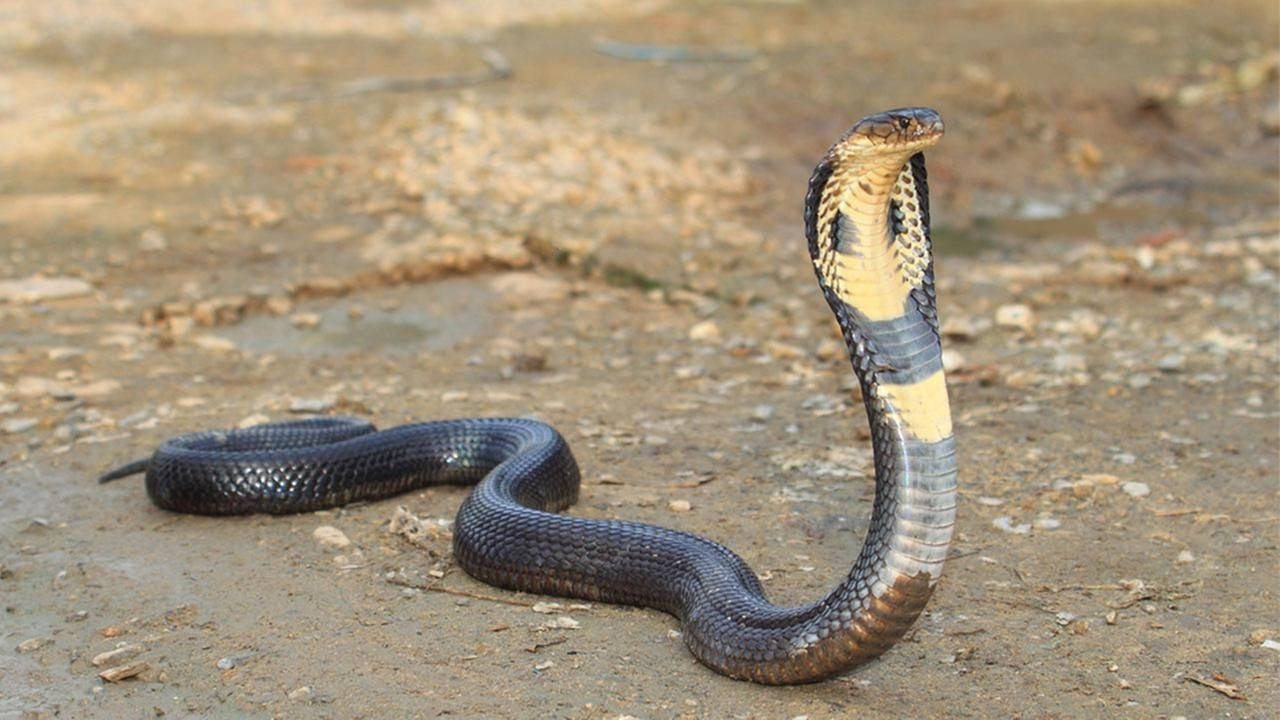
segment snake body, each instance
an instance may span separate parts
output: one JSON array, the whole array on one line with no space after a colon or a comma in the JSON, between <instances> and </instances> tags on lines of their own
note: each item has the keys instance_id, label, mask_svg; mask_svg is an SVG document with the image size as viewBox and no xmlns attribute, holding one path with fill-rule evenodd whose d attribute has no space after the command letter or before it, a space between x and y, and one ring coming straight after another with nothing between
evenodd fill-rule
<instances>
[{"instance_id":1,"label":"snake body","mask_svg":"<svg viewBox=\"0 0 1280 720\"><path fill-rule=\"evenodd\" d=\"M292 513L389 496L431 483L478 483L457 512L453 550L460 567L481 581L510 589L658 608L679 618L687 646L699 660L724 675L769 684L805 683L831 677L877 656L894 644L921 613L941 574L954 523L956 463L935 307L924 150L942 137L942 122L933 110L908 107L859 120L828 152L812 174L805 202L805 234L819 284L842 329L870 421L877 485L870 528L849 573L827 596L797 608L771 605L755 573L734 552L706 538L647 524L559 515L577 499L580 471L562 435L548 425L528 419L478 418L411 424L380 431L361 421L336 418L310 419L221 432L202 432L169 439L152 456L103 475L103 482L145 470L148 495L162 509L200 514Z\"/></svg>"}]
</instances>

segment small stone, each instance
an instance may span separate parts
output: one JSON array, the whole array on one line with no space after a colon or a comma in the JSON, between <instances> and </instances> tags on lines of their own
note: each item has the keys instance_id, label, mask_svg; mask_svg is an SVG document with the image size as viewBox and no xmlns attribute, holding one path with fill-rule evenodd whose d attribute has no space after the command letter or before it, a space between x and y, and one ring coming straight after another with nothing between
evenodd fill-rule
<instances>
[{"instance_id":1,"label":"small stone","mask_svg":"<svg viewBox=\"0 0 1280 720\"><path fill-rule=\"evenodd\" d=\"M115 649L98 654L91 659L91 664L96 667L111 666L117 665L121 661L135 656L141 653L143 649L140 645L132 644L123 644Z\"/></svg>"},{"instance_id":2,"label":"small stone","mask_svg":"<svg viewBox=\"0 0 1280 720\"><path fill-rule=\"evenodd\" d=\"M704 366L698 365L687 365L674 368L674 374L677 379L690 379L702 376L706 374L706 370Z\"/></svg>"},{"instance_id":3,"label":"small stone","mask_svg":"<svg viewBox=\"0 0 1280 720\"><path fill-rule=\"evenodd\" d=\"M322 319L320 315L316 313L306 312L294 314L290 320L293 326L300 329L311 329L317 327L321 324Z\"/></svg>"},{"instance_id":4,"label":"small stone","mask_svg":"<svg viewBox=\"0 0 1280 720\"><path fill-rule=\"evenodd\" d=\"M967 358L958 351L951 348L944 348L941 355L942 364L945 371L950 372L957 372L969 366Z\"/></svg>"},{"instance_id":5,"label":"small stone","mask_svg":"<svg viewBox=\"0 0 1280 720\"><path fill-rule=\"evenodd\" d=\"M297 398L292 401L289 408L289 412L294 413L321 413L330 409L334 406L335 402L332 398Z\"/></svg>"},{"instance_id":6,"label":"small stone","mask_svg":"<svg viewBox=\"0 0 1280 720\"><path fill-rule=\"evenodd\" d=\"M215 352L231 352L237 349L235 343L229 339L207 334L201 334L192 338L192 343L196 346L204 350Z\"/></svg>"},{"instance_id":7,"label":"small stone","mask_svg":"<svg viewBox=\"0 0 1280 720\"><path fill-rule=\"evenodd\" d=\"M294 305L293 301L287 296L271 296L266 301L265 305L268 311L274 315L278 316L287 314L293 309Z\"/></svg>"},{"instance_id":8,"label":"small stone","mask_svg":"<svg viewBox=\"0 0 1280 720\"><path fill-rule=\"evenodd\" d=\"M759 404L754 407L751 414L752 420L759 422L765 422L773 417L775 410L772 405L764 404Z\"/></svg>"},{"instance_id":9,"label":"small stone","mask_svg":"<svg viewBox=\"0 0 1280 720\"><path fill-rule=\"evenodd\" d=\"M1024 304L1009 304L998 307L995 316L997 326L1021 330L1026 333L1030 333L1034 330L1035 322L1034 314L1031 308Z\"/></svg>"},{"instance_id":10,"label":"small stone","mask_svg":"<svg viewBox=\"0 0 1280 720\"><path fill-rule=\"evenodd\" d=\"M322 545L340 548L344 548L350 546L351 542L347 536L341 530L332 526L324 525L316 528L312 534L314 539Z\"/></svg>"},{"instance_id":11,"label":"small stone","mask_svg":"<svg viewBox=\"0 0 1280 720\"><path fill-rule=\"evenodd\" d=\"M30 418L12 418L0 423L0 431L6 434L18 434L27 432L35 428L39 424L37 420Z\"/></svg>"},{"instance_id":12,"label":"small stone","mask_svg":"<svg viewBox=\"0 0 1280 720\"><path fill-rule=\"evenodd\" d=\"M227 656L219 659L216 663L216 667L221 670L230 670L236 667L243 658L231 656Z\"/></svg>"},{"instance_id":13,"label":"small stone","mask_svg":"<svg viewBox=\"0 0 1280 720\"><path fill-rule=\"evenodd\" d=\"M1037 529L1044 530L1054 530L1061 527L1061 521L1055 518L1049 517L1042 517L1035 520L1034 525Z\"/></svg>"},{"instance_id":14,"label":"small stone","mask_svg":"<svg viewBox=\"0 0 1280 720\"><path fill-rule=\"evenodd\" d=\"M1123 483L1122 490L1127 494L1134 498L1146 497L1151 493L1148 484L1140 482L1131 481Z\"/></svg>"},{"instance_id":15,"label":"small stone","mask_svg":"<svg viewBox=\"0 0 1280 720\"><path fill-rule=\"evenodd\" d=\"M1125 452L1118 452L1113 454L1111 459L1118 464L1127 465L1131 465L1136 463L1136 457L1134 454Z\"/></svg>"},{"instance_id":16,"label":"small stone","mask_svg":"<svg viewBox=\"0 0 1280 720\"><path fill-rule=\"evenodd\" d=\"M1136 390L1145 388L1151 385L1152 379L1150 376L1144 373L1135 373L1130 375L1127 381L1129 387Z\"/></svg>"},{"instance_id":17,"label":"small stone","mask_svg":"<svg viewBox=\"0 0 1280 720\"><path fill-rule=\"evenodd\" d=\"M1186 360L1184 355L1180 353L1172 353L1162 357L1157 363L1157 368L1163 372L1170 373L1179 372L1184 368Z\"/></svg>"},{"instance_id":18,"label":"small stone","mask_svg":"<svg viewBox=\"0 0 1280 720\"><path fill-rule=\"evenodd\" d=\"M554 661L550 660L547 660L534 666L534 670L540 672L549 669L555 665Z\"/></svg>"},{"instance_id":19,"label":"small stone","mask_svg":"<svg viewBox=\"0 0 1280 720\"><path fill-rule=\"evenodd\" d=\"M688 500L671 500L668 504L669 509L674 512L687 512L691 510L691 504Z\"/></svg>"},{"instance_id":20,"label":"small stone","mask_svg":"<svg viewBox=\"0 0 1280 720\"><path fill-rule=\"evenodd\" d=\"M1009 516L1002 516L995 518L992 522L993 526L1001 530L1006 533L1015 534L1029 534L1031 528L1030 524L1025 523L1014 525Z\"/></svg>"},{"instance_id":21,"label":"small stone","mask_svg":"<svg viewBox=\"0 0 1280 720\"><path fill-rule=\"evenodd\" d=\"M287 693L288 698L291 700L301 702L310 702L314 696L312 689L308 686L302 686Z\"/></svg>"},{"instance_id":22,"label":"small stone","mask_svg":"<svg viewBox=\"0 0 1280 720\"><path fill-rule=\"evenodd\" d=\"M719 339L721 335L721 331L718 325L714 321L706 320L693 325L688 332L689 339L699 341L713 341Z\"/></svg>"},{"instance_id":23,"label":"small stone","mask_svg":"<svg viewBox=\"0 0 1280 720\"><path fill-rule=\"evenodd\" d=\"M26 653L35 651L52 643L50 638L37 637L25 640L21 642L16 646L16 650L20 653Z\"/></svg>"},{"instance_id":24,"label":"small stone","mask_svg":"<svg viewBox=\"0 0 1280 720\"><path fill-rule=\"evenodd\" d=\"M569 616L562 615L555 618L544 623L542 627L548 629L580 629L580 622Z\"/></svg>"},{"instance_id":25,"label":"small stone","mask_svg":"<svg viewBox=\"0 0 1280 720\"><path fill-rule=\"evenodd\" d=\"M117 682L129 678L135 677L149 668L149 663L145 661L141 661L121 666L110 668L99 673L99 677L109 682Z\"/></svg>"},{"instance_id":26,"label":"small stone","mask_svg":"<svg viewBox=\"0 0 1280 720\"><path fill-rule=\"evenodd\" d=\"M1195 559L1193 553L1188 550L1181 550L1177 556L1176 562L1180 564L1188 564L1194 562Z\"/></svg>"},{"instance_id":27,"label":"small stone","mask_svg":"<svg viewBox=\"0 0 1280 720\"><path fill-rule=\"evenodd\" d=\"M1117 621L1118 617L1118 613L1114 610L1109 610L1104 616L1105 622L1109 625L1115 625Z\"/></svg>"}]
</instances>

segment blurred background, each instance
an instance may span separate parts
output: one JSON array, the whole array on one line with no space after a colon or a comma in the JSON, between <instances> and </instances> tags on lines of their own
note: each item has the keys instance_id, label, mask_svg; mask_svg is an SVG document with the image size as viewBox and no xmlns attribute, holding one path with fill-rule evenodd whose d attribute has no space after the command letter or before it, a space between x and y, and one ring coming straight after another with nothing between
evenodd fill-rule
<instances>
[{"instance_id":1,"label":"blurred background","mask_svg":"<svg viewBox=\"0 0 1280 720\"><path fill-rule=\"evenodd\" d=\"M1280 268L1280 12L1274 2L1139 0L804 2L277 0L133 1L49 0L0 4L0 590L7 602L0 681L17 692L0 701L0 717L138 716L402 715L608 717L1099 717L1261 717L1275 705L1280 633L1277 593L1277 272ZM314 413L358 414L383 423L474 414L536 414L564 430L584 469L582 514L644 520L711 536L745 555L779 602L810 600L846 571L871 502L865 423L845 355L813 283L800 217L807 176L826 148L860 116L908 104L939 109L948 135L928 156L946 360L963 456L961 525L947 579L914 635L881 661L832 683L786 691L728 682L694 664L666 615L603 606L576 611L581 629L549 629L525 607L423 591L433 581L494 595L450 566L447 533L426 553L384 532L390 501L316 517L212 521L168 516L150 507L137 483L96 488L90 478L180 432ZM116 684L100 679L91 658L123 641L137 644L146 667ZM438 488L404 498L414 511L448 520L462 494ZM339 526L352 544L335 550L310 539L316 524Z\"/></svg>"}]
</instances>

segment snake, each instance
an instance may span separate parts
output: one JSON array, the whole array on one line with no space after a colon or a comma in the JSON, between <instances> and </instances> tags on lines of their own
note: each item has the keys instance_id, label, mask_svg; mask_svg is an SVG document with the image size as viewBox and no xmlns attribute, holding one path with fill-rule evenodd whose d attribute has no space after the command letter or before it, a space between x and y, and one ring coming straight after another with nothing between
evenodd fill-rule
<instances>
[{"instance_id":1,"label":"snake","mask_svg":"<svg viewBox=\"0 0 1280 720\"><path fill-rule=\"evenodd\" d=\"M511 590L654 608L677 617L687 649L704 665L729 677L766 684L799 684L829 679L881 655L903 637L922 612L941 577L956 518L956 446L943 367L934 282L927 177L923 153L943 136L943 120L932 108L901 108L863 117L832 145L811 174L804 203L804 231L818 284L841 330L868 416L876 487L869 528L849 571L825 597L791 608L770 603L760 579L743 559L721 544L697 535L643 523L560 514L579 497L580 469L564 438L551 426L529 418L472 418L414 423L382 430L354 418L318 417L230 430L196 432L167 440L147 459L131 462L101 476L102 483L144 471L146 491L154 504L169 511L214 515L301 512L387 497L430 484L476 484L457 511L453 536L454 560L478 581Z\"/></svg>"}]
</instances>

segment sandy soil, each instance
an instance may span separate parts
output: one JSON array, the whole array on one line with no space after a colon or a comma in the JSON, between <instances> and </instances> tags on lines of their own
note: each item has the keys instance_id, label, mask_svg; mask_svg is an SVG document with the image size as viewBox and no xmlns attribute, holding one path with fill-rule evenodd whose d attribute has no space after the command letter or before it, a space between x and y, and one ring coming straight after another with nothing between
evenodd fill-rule
<instances>
[{"instance_id":1,"label":"sandy soil","mask_svg":"<svg viewBox=\"0 0 1280 720\"><path fill-rule=\"evenodd\" d=\"M1280 238L1275 4L1263 2L665 3L415 3L377 0L184 3L18 2L0 7L0 239L0 365L0 717L451 717L678 718L997 717L1266 718L1279 704L1277 299ZM906 640L878 661L822 685L771 689L723 679L694 662L665 614L610 605L572 606L482 586L451 565L447 523L466 490L446 487L309 516L206 519L157 511L134 480L98 487L93 478L177 433L322 412L362 415L380 423L479 414L533 414L563 429L585 471L579 514L656 522L717 538L747 558L780 603L814 598L844 573L865 528L872 490L861 406L808 266L798 212L809 168L857 116L902 104L932 104L947 118L948 138L930 155L939 292L962 463L960 520L953 558L930 608ZM414 544L387 529L399 504L439 529Z\"/></svg>"}]
</instances>

